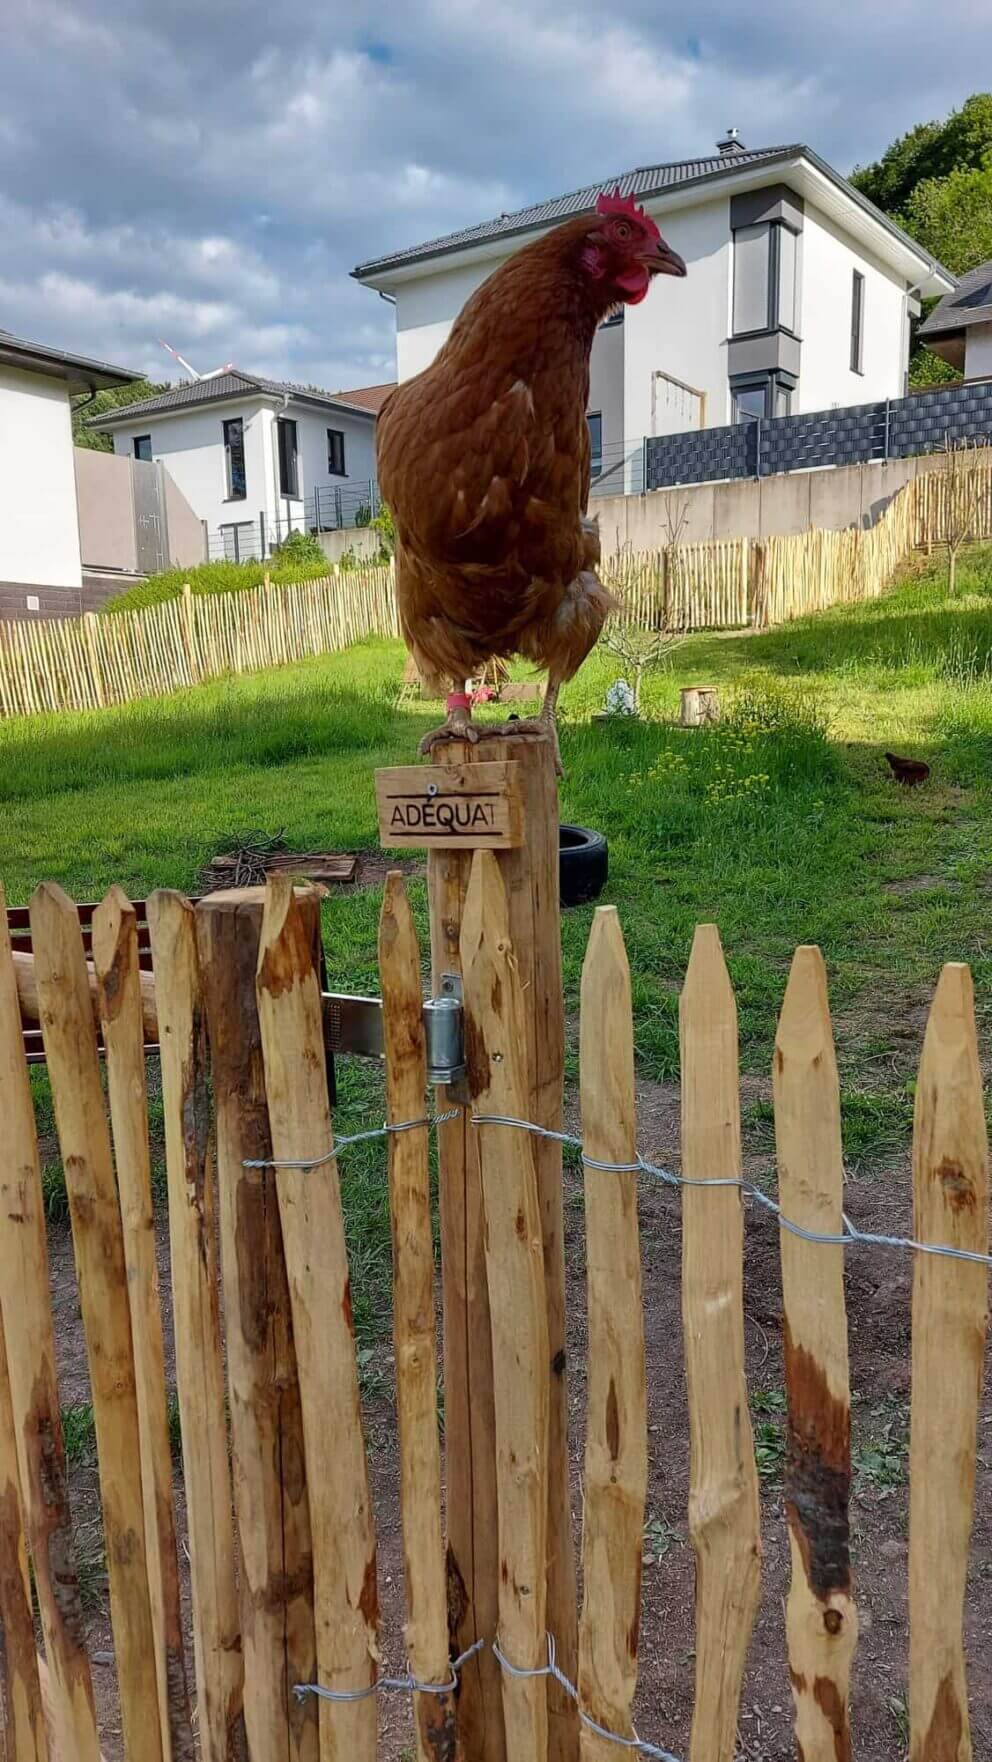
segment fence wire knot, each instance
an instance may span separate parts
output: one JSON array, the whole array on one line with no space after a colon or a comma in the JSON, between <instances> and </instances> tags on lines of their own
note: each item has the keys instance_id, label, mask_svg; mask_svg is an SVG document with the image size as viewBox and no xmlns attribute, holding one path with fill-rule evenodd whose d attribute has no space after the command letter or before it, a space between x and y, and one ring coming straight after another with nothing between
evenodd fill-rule
<instances>
[{"instance_id":1,"label":"fence wire knot","mask_svg":"<svg viewBox=\"0 0 992 1762\"><path fill-rule=\"evenodd\" d=\"M586 1728L605 1741L660 1762L679 1762L672 1753L637 1736L623 1737L604 1726L590 1716L580 1705L578 1690L557 1663L555 1637L549 1631L546 1636L547 1650L547 1663L536 1667L522 1667L513 1664L503 1651L498 1636L491 1643L493 1653L502 1670L510 1676L519 1679L552 1677L575 1704L579 1720Z\"/></svg>"},{"instance_id":2,"label":"fence wire knot","mask_svg":"<svg viewBox=\"0 0 992 1762\"><path fill-rule=\"evenodd\" d=\"M361 1688L352 1690L333 1690L316 1683L301 1683L294 1685L294 1694L298 1702L302 1703L312 1696L332 1703L353 1704L383 1692L403 1692L441 1696L454 1693L458 1686L459 1673L466 1662L485 1647L485 1640L479 1639L451 1662L449 1681L440 1684L422 1681L410 1672L397 1676L380 1676L373 1682Z\"/></svg>"}]
</instances>

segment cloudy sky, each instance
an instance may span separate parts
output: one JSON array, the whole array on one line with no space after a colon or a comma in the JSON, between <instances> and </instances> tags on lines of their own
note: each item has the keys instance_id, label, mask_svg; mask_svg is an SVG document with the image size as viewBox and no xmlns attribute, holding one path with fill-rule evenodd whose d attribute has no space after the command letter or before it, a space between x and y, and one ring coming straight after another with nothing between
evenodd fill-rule
<instances>
[{"instance_id":1,"label":"cloudy sky","mask_svg":"<svg viewBox=\"0 0 992 1762\"><path fill-rule=\"evenodd\" d=\"M357 261L640 164L707 151L729 123L749 146L807 140L842 170L876 155L897 132L958 105L987 71L992 30L980 0L858 0L667 0L557 0L397 0L396 9L311 0L0 0L0 328L169 378L171 364L156 340L163 336L204 371L228 360L266 373L342 388L393 377L391 310L347 275Z\"/></svg>"}]
</instances>

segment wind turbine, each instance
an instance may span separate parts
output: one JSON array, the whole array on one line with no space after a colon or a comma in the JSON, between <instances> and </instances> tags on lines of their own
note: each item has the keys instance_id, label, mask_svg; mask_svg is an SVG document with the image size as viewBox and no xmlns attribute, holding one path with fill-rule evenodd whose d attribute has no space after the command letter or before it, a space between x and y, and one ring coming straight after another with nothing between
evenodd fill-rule
<instances>
[{"instance_id":1,"label":"wind turbine","mask_svg":"<svg viewBox=\"0 0 992 1762\"><path fill-rule=\"evenodd\" d=\"M160 337L160 344L182 367L194 381L206 381L225 374L234 371L234 365L232 361L203 374L199 373L183 356Z\"/></svg>"}]
</instances>

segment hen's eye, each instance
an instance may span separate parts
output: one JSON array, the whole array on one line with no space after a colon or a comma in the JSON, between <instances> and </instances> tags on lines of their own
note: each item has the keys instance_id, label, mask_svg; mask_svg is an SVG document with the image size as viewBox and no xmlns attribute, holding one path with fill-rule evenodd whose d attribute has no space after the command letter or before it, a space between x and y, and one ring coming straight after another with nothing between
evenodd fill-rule
<instances>
[{"instance_id":1,"label":"hen's eye","mask_svg":"<svg viewBox=\"0 0 992 1762\"><path fill-rule=\"evenodd\" d=\"M630 225L624 221L618 221L615 226L615 233L616 237L622 240L628 240L632 235L632 231Z\"/></svg>"}]
</instances>

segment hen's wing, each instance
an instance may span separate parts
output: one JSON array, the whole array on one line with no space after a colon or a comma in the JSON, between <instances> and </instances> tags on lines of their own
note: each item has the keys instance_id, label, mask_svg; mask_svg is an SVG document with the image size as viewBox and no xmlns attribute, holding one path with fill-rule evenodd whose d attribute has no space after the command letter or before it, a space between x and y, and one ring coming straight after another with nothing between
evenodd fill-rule
<instances>
[{"instance_id":1,"label":"hen's wing","mask_svg":"<svg viewBox=\"0 0 992 1762\"><path fill-rule=\"evenodd\" d=\"M483 570L494 582L504 576L507 590L530 578L568 583L582 564L580 520L588 489L589 443L581 385L576 398L567 385L556 401L550 375L545 370L530 383L509 369L491 368L479 362L450 364L439 361L423 375L400 386L380 415L378 442L380 484L408 546L434 566Z\"/></svg>"}]
</instances>

